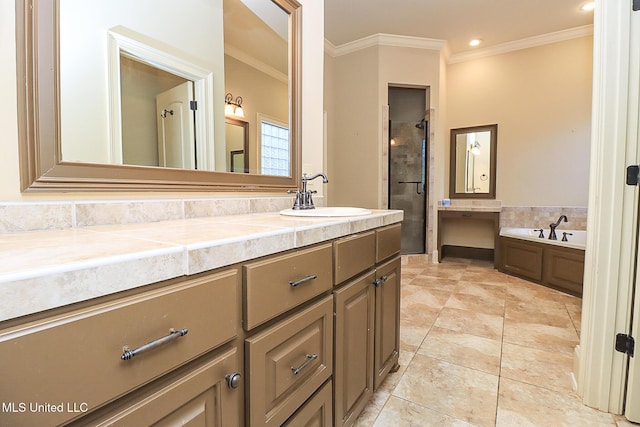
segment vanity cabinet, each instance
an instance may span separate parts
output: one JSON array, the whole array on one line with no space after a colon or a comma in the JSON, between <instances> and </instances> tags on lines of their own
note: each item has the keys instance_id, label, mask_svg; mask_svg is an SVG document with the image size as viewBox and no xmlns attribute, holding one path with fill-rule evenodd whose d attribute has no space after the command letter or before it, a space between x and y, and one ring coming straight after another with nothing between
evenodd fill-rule
<instances>
[{"instance_id":1,"label":"vanity cabinet","mask_svg":"<svg viewBox=\"0 0 640 427\"><path fill-rule=\"evenodd\" d=\"M28 426L53 425L75 425L127 426L131 425L258 426L351 426L388 373L399 365L400 224L394 224L232 265L197 275L177 278L0 323L0 379L1 424ZM45 405L34 409L30 405Z\"/></svg>"},{"instance_id":2,"label":"vanity cabinet","mask_svg":"<svg viewBox=\"0 0 640 427\"><path fill-rule=\"evenodd\" d=\"M399 346L400 259L400 223L375 230L374 232L351 236L345 239L340 239L334 243L334 255L336 286L334 293L335 303L336 339L334 389L334 426L352 425L376 389L391 371L398 368ZM348 279L359 273L356 278L341 282L337 280Z\"/></svg>"},{"instance_id":3,"label":"vanity cabinet","mask_svg":"<svg viewBox=\"0 0 640 427\"><path fill-rule=\"evenodd\" d=\"M37 320L0 331L0 376L4 385L0 389L0 401L12 403L16 410L3 410L2 419L7 425L38 426L49 424L62 424L119 398L232 341L240 331L240 275L237 267L224 271L174 283L166 286ZM242 364L221 362L212 367L210 372L201 376L212 380L206 386L217 391L223 376L235 372L242 372ZM227 408L231 412L237 412L235 407L243 401L239 398ZM225 394L236 390L224 389L218 394L226 401ZM225 374L219 371L220 365L229 369ZM184 386L187 395L189 386Z\"/></svg>"}]
</instances>

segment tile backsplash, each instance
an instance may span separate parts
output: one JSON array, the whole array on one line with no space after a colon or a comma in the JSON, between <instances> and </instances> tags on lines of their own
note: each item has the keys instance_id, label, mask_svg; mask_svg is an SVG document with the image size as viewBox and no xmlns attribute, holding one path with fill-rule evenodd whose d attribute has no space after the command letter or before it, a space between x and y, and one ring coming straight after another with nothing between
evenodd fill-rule
<instances>
[{"instance_id":1,"label":"tile backsplash","mask_svg":"<svg viewBox=\"0 0 640 427\"><path fill-rule=\"evenodd\" d=\"M141 223L193 218L273 212L289 208L293 205L293 198L289 196L257 196L255 197L224 197L169 199L83 200L52 202L10 202L0 203L0 233L13 233L42 230L57 230L102 225ZM313 199L318 207L324 205L323 197L317 197Z\"/></svg>"},{"instance_id":2,"label":"tile backsplash","mask_svg":"<svg viewBox=\"0 0 640 427\"><path fill-rule=\"evenodd\" d=\"M512 206L502 206L500 217L500 227L507 227L530 228L546 228L549 224L557 221L560 215L566 215L568 219L567 223L562 226L566 229L586 230L587 226L587 207L562 207L554 206L534 207Z\"/></svg>"}]
</instances>

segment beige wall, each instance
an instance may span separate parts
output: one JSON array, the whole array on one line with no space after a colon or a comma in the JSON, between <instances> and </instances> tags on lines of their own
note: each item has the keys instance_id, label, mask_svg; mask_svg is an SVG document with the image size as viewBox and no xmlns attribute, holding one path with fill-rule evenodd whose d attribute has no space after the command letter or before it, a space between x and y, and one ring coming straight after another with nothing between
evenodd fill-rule
<instances>
[{"instance_id":1,"label":"beige wall","mask_svg":"<svg viewBox=\"0 0 640 427\"><path fill-rule=\"evenodd\" d=\"M454 128L498 123L497 196L505 206L586 206L588 197L589 156L590 144L592 59L592 36L565 41L450 65L447 70L448 85L447 98L448 128Z\"/></svg>"},{"instance_id":2,"label":"beige wall","mask_svg":"<svg viewBox=\"0 0 640 427\"><path fill-rule=\"evenodd\" d=\"M269 118L282 123L288 123L288 84L279 80L230 56L225 56L225 91L231 93L234 97L241 96L243 100L243 109L245 117L241 119L249 123L249 165L251 171L259 171L259 152L258 135L259 129L258 114L265 115ZM222 161L223 168L217 170L228 170L228 157Z\"/></svg>"},{"instance_id":3,"label":"beige wall","mask_svg":"<svg viewBox=\"0 0 640 427\"><path fill-rule=\"evenodd\" d=\"M139 198L184 197L184 194L151 192L76 194L59 193L35 194L21 194L20 189L18 155L18 141L16 99L15 4L11 1L0 1L0 91L5 101L0 106L0 152L4 153L0 161L0 201L25 201L49 199L72 200L82 198ZM302 51L303 70L302 77L302 138L303 144L302 157L303 167L312 170L324 170L323 157L323 105L322 101L324 33L324 20L316 18L324 16L324 4L315 0L300 0L304 9L303 18ZM224 136L224 126L220 126L220 130ZM320 194L324 189L318 187ZM200 193L195 195L208 195Z\"/></svg>"},{"instance_id":4,"label":"beige wall","mask_svg":"<svg viewBox=\"0 0 640 427\"><path fill-rule=\"evenodd\" d=\"M386 141L387 135L383 135L383 106L388 104L388 85L429 87L431 95L431 108L438 109L439 100L440 54L437 50L380 46L368 48L337 57L325 56L325 105L328 117L328 140L327 161L329 174L335 184L329 186L328 203L332 205L349 205L373 208L385 207L383 194L386 190ZM434 144L443 144L438 139Z\"/></svg>"},{"instance_id":5,"label":"beige wall","mask_svg":"<svg viewBox=\"0 0 640 427\"><path fill-rule=\"evenodd\" d=\"M380 114L378 95L378 48L372 47L353 53L328 60L327 67L333 68L332 72L327 74L328 85L333 91L333 109L327 109L327 118L329 133L327 144L328 204L338 206L357 206L371 208L378 208L378 190L380 157L378 147L378 126ZM336 79L330 80L334 75Z\"/></svg>"}]
</instances>

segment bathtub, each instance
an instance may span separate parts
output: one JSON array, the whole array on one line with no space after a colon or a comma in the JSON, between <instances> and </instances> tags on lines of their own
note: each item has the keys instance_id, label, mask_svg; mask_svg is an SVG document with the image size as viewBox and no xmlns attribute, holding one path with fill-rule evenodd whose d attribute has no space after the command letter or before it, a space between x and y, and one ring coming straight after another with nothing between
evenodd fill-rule
<instances>
[{"instance_id":1,"label":"bathtub","mask_svg":"<svg viewBox=\"0 0 640 427\"><path fill-rule=\"evenodd\" d=\"M557 240L549 240L549 228L544 229L544 238L539 237L540 232L534 229L504 227L500 229L499 246L498 269L502 272L513 275L578 296L582 295L584 265L586 238L586 231L578 230L556 229ZM563 233L572 233L567 236L568 242L562 242Z\"/></svg>"},{"instance_id":2,"label":"bathtub","mask_svg":"<svg viewBox=\"0 0 640 427\"><path fill-rule=\"evenodd\" d=\"M561 246L571 248L584 250L586 245L586 230L569 230L560 228L556 230L557 240L549 240L548 237L550 233L549 227L544 229L544 238L539 238L539 232L532 228L524 228L502 227L500 230L500 236L532 241L540 243ZM572 235L567 235L568 242L562 242L563 232L570 233Z\"/></svg>"}]
</instances>

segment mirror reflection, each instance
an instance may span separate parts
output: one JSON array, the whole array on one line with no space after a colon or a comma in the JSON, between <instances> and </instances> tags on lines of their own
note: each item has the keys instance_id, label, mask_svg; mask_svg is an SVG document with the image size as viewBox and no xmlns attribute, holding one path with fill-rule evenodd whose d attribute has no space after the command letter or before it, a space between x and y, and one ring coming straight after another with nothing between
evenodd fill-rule
<instances>
[{"instance_id":1,"label":"mirror reflection","mask_svg":"<svg viewBox=\"0 0 640 427\"><path fill-rule=\"evenodd\" d=\"M62 161L70 162L129 165L290 176L292 157L292 140L287 137L286 148L287 175L270 171L264 172L263 163L272 161L261 144L265 139L261 132L264 122L282 127L288 132L290 120L289 53L289 14L274 2L259 0L223 0L223 17L213 1L183 0L179 7L186 13L176 13L175 5L159 3L155 0L115 0L107 3L83 0L60 0L60 123ZM243 141L239 149L236 139L227 140L229 126L240 126L229 121L242 120ZM228 93L235 95L231 102L241 99L241 108L229 109ZM242 150L242 167L238 167L238 150ZM211 25L222 21L224 25Z\"/></svg>"},{"instance_id":2,"label":"mirror reflection","mask_svg":"<svg viewBox=\"0 0 640 427\"><path fill-rule=\"evenodd\" d=\"M497 132L497 125L482 126L456 129L451 129L451 160L450 183L450 198L495 198L495 167Z\"/></svg>"}]
</instances>

